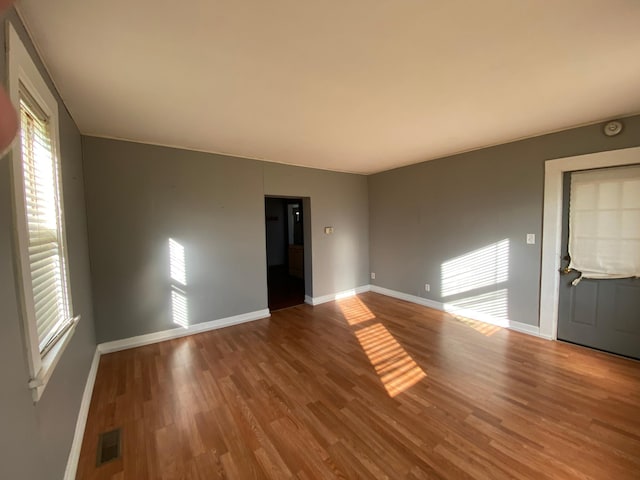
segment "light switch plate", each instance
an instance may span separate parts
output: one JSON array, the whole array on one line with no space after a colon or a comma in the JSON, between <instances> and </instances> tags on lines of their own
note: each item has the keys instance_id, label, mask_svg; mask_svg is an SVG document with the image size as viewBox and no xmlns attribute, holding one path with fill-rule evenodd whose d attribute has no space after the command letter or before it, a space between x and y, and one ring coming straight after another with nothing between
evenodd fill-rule
<instances>
[{"instance_id":1,"label":"light switch plate","mask_svg":"<svg viewBox=\"0 0 640 480\"><path fill-rule=\"evenodd\" d=\"M535 244L535 234L531 233L528 233L526 237L526 243L529 244Z\"/></svg>"}]
</instances>

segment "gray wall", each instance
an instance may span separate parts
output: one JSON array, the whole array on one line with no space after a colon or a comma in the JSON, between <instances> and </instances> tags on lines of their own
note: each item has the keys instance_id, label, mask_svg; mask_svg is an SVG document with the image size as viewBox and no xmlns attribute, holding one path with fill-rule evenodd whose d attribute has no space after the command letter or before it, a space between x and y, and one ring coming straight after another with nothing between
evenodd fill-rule
<instances>
[{"instance_id":1,"label":"gray wall","mask_svg":"<svg viewBox=\"0 0 640 480\"><path fill-rule=\"evenodd\" d=\"M0 299L2 316L0 322L0 406L0 479L59 479L63 476L72 440L82 395L95 348L84 200L81 141L78 130L58 96L59 105L62 170L71 281L74 311L83 317L72 339L55 370L39 402L34 405L27 385L29 374L21 328L20 310L18 305L14 265L13 234L10 161L8 155L0 159ZM49 80L16 14L12 12L6 16L13 23L45 79ZM6 79L5 38L5 22L0 24L0 77ZM56 93L50 81L48 86Z\"/></svg>"},{"instance_id":2,"label":"gray wall","mask_svg":"<svg viewBox=\"0 0 640 480\"><path fill-rule=\"evenodd\" d=\"M102 342L174 328L170 307L171 289L168 241L170 237L184 246L185 254L189 323L193 324L263 309L267 306L264 219L264 197L262 193L262 171L260 162L135 143L83 137L88 219L97 338Z\"/></svg>"},{"instance_id":3,"label":"gray wall","mask_svg":"<svg viewBox=\"0 0 640 480\"><path fill-rule=\"evenodd\" d=\"M536 326L538 321L544 170L544 160L640 145L640 116L624 119L625 131L617 137L609 138L602 135L602 125L593 125L489 148L380 173L369 177L371 270L376 273L375 285L441 302L459 301L504 289L508 290L508 319ZM504 239L509 239L509 274L506 282L474 289L455 295L442 296L442 265L447 261ZM536 245L526 245L526 233L536 233ZM424 283L431 284L431 291L426 293Z\"/></svg>"},{"instance_id":4,"label":"gray wall","mask_svg":"<svg viewBox=\"0 0 640 480\"><path fill-rule=\"evenodd\" d=\"M311 197L311 218L313 261L313 295L317 296L366 284L368 268L368 213L366 177L279 165L244 159L93 137L83 137L85 180L97 339L102 342L174 328L171 316L168 252L168 239L172 238L184 245L188 284L186 288L190 325L267 308L264 195ZM321 231L324 225L335 225L337 234L327 237Z\"/></svg>"}]
</instances>

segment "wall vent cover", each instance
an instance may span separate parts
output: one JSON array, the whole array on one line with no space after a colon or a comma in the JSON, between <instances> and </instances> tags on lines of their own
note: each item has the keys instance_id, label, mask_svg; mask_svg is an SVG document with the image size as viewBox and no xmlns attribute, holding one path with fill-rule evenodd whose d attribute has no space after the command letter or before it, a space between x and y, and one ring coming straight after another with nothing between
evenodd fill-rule
<instances>
[{"instance_id":1,"label":"wall vent cover","mask_svg":"<svg viewBox=\"0 0 640 480\"><path fill-rule=\"evenodd\" d=\"M119 428L111 431L99 434L99 437L97 453L97 467L119 458L121 455L121 432Z\"/></svg>"}]
</instances>

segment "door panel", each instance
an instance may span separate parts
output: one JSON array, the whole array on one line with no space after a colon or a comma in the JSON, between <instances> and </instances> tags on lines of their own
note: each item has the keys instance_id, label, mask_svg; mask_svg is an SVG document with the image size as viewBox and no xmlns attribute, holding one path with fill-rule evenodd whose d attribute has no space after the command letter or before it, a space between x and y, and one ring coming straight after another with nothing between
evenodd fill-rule
<instances>
[{"instance_id":1,"label":"door panel","mask_svg":"<svg viewBox=\"0 0 640 480\"><path fill-rule=\"evenodd\" d=\"M618 332L640 335L640 323L637 318L640 311L640 284L637 280L630 285L617 285L615 293L615 313L613 317L613 326Z\"/></svg>"},{"instance_id":2,"label":"door panel","mask_svg":"<svg viewBox=\"0 0 640 480\"><path fill-rule=\"evenodd\" d=\"M598 288L598 282L592 281L586 281L578 286L581 288L573 288L568 291L571 297L570 306L571 304L570 317L575 322L593 327L596 325L596 319Z\"/></svg>"},{"instance_id":3,"label":"door panel","mask_svg":"<svg viewBox=\"0 0 640 480\"><path fill-rule=\"evenodd\" d=\"M640 279L609 279L603 280L583 279L574 287L571 282L577 277L576 273L561 276L558 311L558 339L618 354L640 359ZM570 181L570 174L566 174L564 181L565 198L563 212L563 242L562 246L563 266L567 264L568 224Z\"/></svg>"}]
</instances>

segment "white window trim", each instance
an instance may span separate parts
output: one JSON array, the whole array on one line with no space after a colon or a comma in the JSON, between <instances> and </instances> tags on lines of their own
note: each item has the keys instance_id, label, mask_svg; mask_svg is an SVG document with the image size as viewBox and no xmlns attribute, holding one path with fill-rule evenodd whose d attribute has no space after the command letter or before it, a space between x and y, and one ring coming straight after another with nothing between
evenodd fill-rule
<instances>
[{"instance_id":1,"label":"white window trim","mask_svg":"<svg viewBox=\"0 0 640 480\"><path fill-rule=\"evenodd\" d=\"M14 218L17 272L25 346L26 346L30 377L28 383L33 395L34 403L39 400L60 358L74 333L80 317L75 317L72 326L67 331L45 355L41 356L38 343L32 287L29 277L22 272L29 272L28 241L28 233L26 221L22 161L21 142L16 140L11 153L11 163L13 183ZM7 22L7 37L8 85L9 95L15 108L19 111L20 93L20 83L26 88L31 96L50 119L50 128L53 153L57 162L60 162L59 143L58 104L11 23ZM64 256L68 260L64 216L63 188L61 180L59 187L60 197L60 207L62 211L61 240ZM65 264L67 280L69 278L68 261ZM74 309L70 291L69 291L70 308Z\"/></svg>"}]
</instances>

